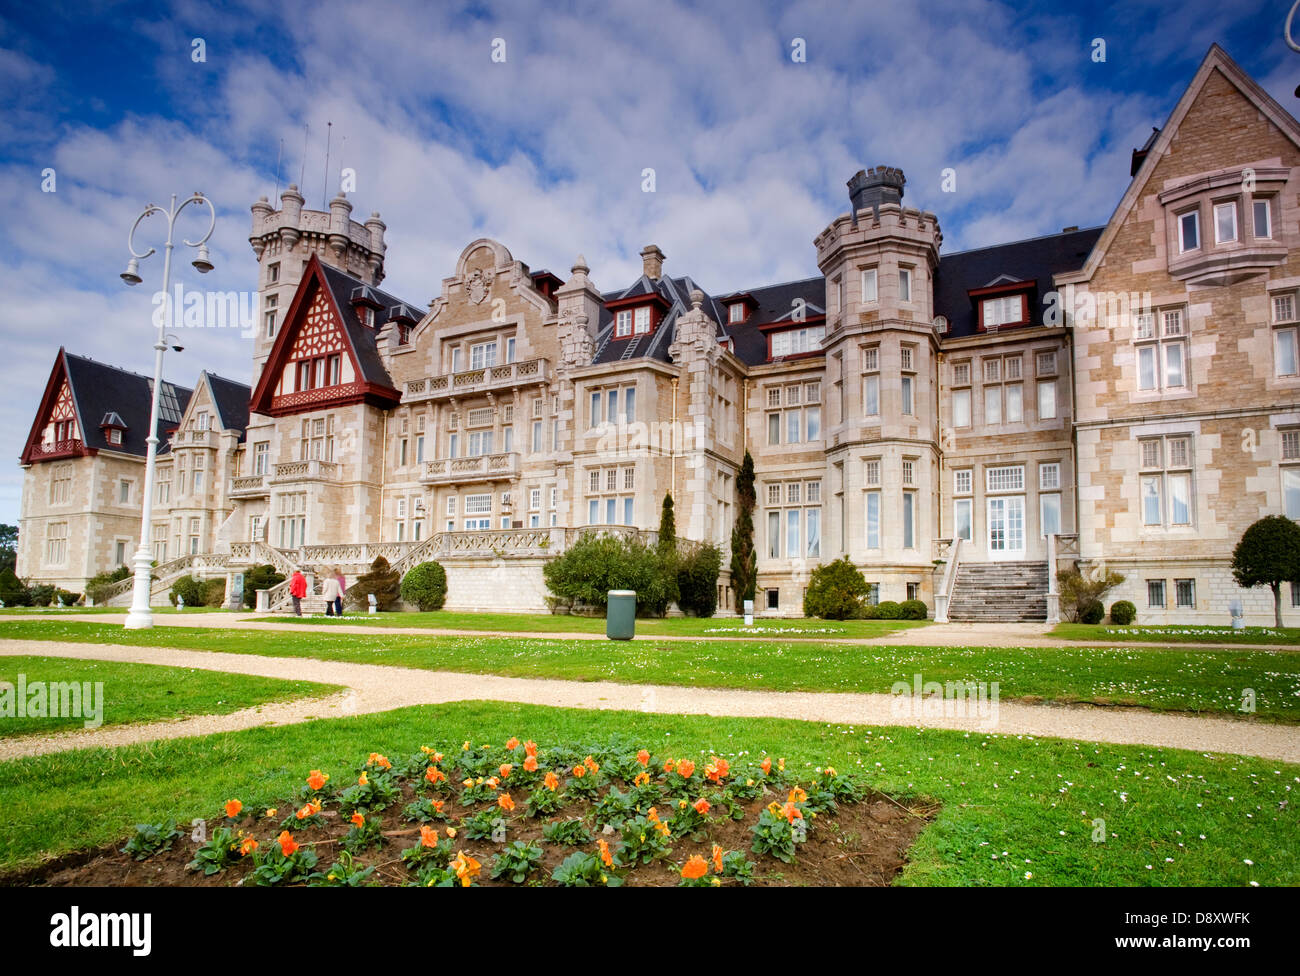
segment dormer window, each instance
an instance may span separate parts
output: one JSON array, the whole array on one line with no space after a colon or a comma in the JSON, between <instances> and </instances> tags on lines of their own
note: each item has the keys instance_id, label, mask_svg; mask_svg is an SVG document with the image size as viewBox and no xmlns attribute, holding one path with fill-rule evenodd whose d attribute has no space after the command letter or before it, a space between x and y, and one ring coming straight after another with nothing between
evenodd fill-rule
<instances>
[{"instance_id":1,"label":"dormer window","mask_svg":"<svg viewBox=\"0 0 1300 976\"><path fill-rule=\"evenodd\" d=\"M1237 206L1235 202L1227 202L1214 205L1215 231L1215 244L1234 242L1238 240L1237 221Z\"/></svg>"},{"instance_id":2,"label":"dormer window","mask_svg":"<svg viewBox=\"0 0 1300 976\"><path fill-rule=\"evenodd\" d=\"M362 324L369 328L374 328L374 309L368 306L362 306L359 311Z\"/></svg>"},{"instance_id":3,"label":"dormer window","mask_svg":"<svg viewBox=\"0 0 1300 976\"><path fill-rule=\"evenodd\" d=\"M1178 216L1179 240L1180 252L1185 253L1199 248L1199 211L1193 210Z\"/></svg>"},{"instance_id":4,"label":"dormer window","mask_svg":"<svg viewBox=\"0 0 1300 976\"><path fill-rule=\"evenodd\" d=\"M634 334L639 335L650 333L651 328L651 321L650 308L646 306L634 309Z\"/></svg>"},{"instance_id":5,"label":"dormer window","mask_svg":"<svg viewBox=\"0 0 1300 976\"><path fill-rule=\"evenodd\" d=\"M981 304L981 321L986 329L1004 326L1025 324L1026 319L1023 294L984 299Z\"/></svg>"},{"instance_id":6,"label":"dormer window","mask_svg":"<svg viewBox=\"0 0 1300 976\"><path fill-rule=\"evenodd\" d=\"M629 337L632 333L632 315L631 310L619 310L616 314L615 319L616 323L615 332L615 338Z\"/></svg>"},{"instance_id":7,"label":"dormer window","mask_svg":"<svg viewBox=\"0 0 1300 976\"><path fill-rule=\"evenodd\" d=\"M734 303L729 306L729 310L728 319L729 323L738 323L743 322L745 316L743 303Z\"/></svg>"},{"instance_id":8,"label":"dormer window","mask_svg":"<svg viewBox=\"0 0 1300 976\"><path fill-rule=\"evenodd\" d=\"M786 330L771 335L771 359L819 351L825 334L825 325L820 325Z\"/></svg>"},{"instance_id":9,"label":"dormer window","mask_svg":"<svg viewBox=\"0 0 1300 976\"><path fill-rule=\"evenodd\" d=\"M118 446L122 444L122 433L121 429L115 428L110 428L108 431L108 441L111 445Z\"/></svg>"}]
</instances>

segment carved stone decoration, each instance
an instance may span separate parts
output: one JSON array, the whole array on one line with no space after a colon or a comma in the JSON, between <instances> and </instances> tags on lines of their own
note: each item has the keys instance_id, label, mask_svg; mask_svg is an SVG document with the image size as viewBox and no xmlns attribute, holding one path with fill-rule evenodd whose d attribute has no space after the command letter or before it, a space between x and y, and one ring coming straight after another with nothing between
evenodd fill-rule
<instances>
[{"instance_id":1,"label":"carved stone decoration","mask_svg":"<svg viewBox=\"0 0 1300 976\"><path fill-rule=\"evenodd\" d=\"M491 284L489 276L481 269L476 269L467 277L466 284L467 297L472 304L481 304L488 296Z\"/></svg>"}]
</instances>

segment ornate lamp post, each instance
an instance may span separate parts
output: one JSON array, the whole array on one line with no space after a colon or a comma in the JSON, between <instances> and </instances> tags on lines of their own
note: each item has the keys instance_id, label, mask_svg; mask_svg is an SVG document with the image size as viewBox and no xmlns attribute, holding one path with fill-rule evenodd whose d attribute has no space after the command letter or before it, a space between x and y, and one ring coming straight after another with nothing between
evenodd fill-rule
<instances>
[{"instance_id":1,"label":"ornate lamp post","mask_svg":"<svg viewBox=\"0 0 1300 976\"><path fill-rule=\"evenodd\" d=\"M134 234L143 220L156 212L167 216L167 235L164 254L162 288L164 312L154 347L156 354L144 484L140 542L134 557L134 583L132 604L125 621L126 629L146 629L154 626L150 605L151 587L151 556L149 545L151 529L164 351L167 347L167 330L171 317L170 275L175 221L182 210L190 204L207 205L211 218L208 230L198 241L182 240L185 246L198 248L198 255L192 263L201 274L213 269L206 244L215 227L215 210L211 202L200 193L196 192L178 205L176 195L172 195L169 210L150 203L136 220L128 237L128 246L131 256L126 270L120 276L125 283L133 286L141 283L138 263L156 252L153 246L141 254L134 248Z\"/></svg>"}]
</instances>

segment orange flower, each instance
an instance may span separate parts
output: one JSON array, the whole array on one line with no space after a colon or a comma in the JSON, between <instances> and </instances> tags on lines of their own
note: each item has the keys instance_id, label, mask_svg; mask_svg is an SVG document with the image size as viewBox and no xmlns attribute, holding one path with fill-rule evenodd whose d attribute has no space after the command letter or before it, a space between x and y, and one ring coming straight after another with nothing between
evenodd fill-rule
<instances>
[{"instance_id":1,"label":"orange flower","mask_svg":"<svg viewBox=\"0 0 1300 976\"><path fill-rule=\"evenodd\" d=\"M257 849L259 845L257 840L251 836L243 839L239 847L239 852L241 856L247 856L253 851Z\"/></svg>"},{"instance_id":2,"label":"orange flower","mask_svg":"<svg viewBox=\"0 0 1300 976\"><path fill-rule=\"evenodd\" d=\"M788 798L788 802L793 803L803 802L807 800L807 793L801 787L795 786L790 792Z\"/></svg>"},{"instance_id":3,"label":"orange flower","mask_svg":"<svg viewBox=\"0 0 1300 976\"><path fill-rule=\"evenodd\" d=\"M778 769L783 772L785 769L785 758L778 758Z\"/></svg>"},{"instance_id":4,"label":"orange flower","mask_svg":"<svg viewBox=\"0 0 1300 976\"><path fill-rule=\"evenodd\" d=\"M641 787L647 785L650 781L649 773L643 771L637 775L634 780L634 786Z\"/></svg>"},{"instance_id":5,"label":"orange flower","mask_svg":"<svg viewBox=\"0 0 1300 976\"><path fill-rule=\"evenodd\" d=\"M445 801L441 800L431 800L431 808L436 812L441 813L443 809Z\"/></svg>"},{"instance_id":6,"label":"orange flower","mask_svg":"<svg viewBox=\"0 0 1300 976\"><path fill-rule=\"evenodd\" d=\"M599 765L594 760L592 756L588 755L584 760L584 765L594 774L599 771Z\"/></svg>"},{"instance_id":7,"label":"orange flower","mask_svg":"<svg viewBox=\"0 0 1300 976\"><path fill-rule=\"evenodd\" d=\"M461 784L464 788L468 789L472 788L475 784L472 778L467 778Z\"/></svg>"},{"instance_id":8,"label":"orange flower","mask_svg":"<svg viewBox=\"0 0 1300 976\"><path fill-rule=\"evenodd\" d=\"M433 766L429 766L426 771L425 778L431 784L436 784L447 779L446 775L441 770Z\"/></svg>"},{"instance_id":9,"label":"orange flower","mask_svg":"<svg viewBox=\"0 0 1300 976\"><path fill-rule=\"evenodd\" d=\"M510 812L514 810L516 805L509 793L503 793L498 796L497 805L506 812Z\"/></svg>"},{"instance_id":10,"label":"orange flower","mask_svg":"<svg viewBox=\"0 0 1300 976\"><path fill-rule=\"evenodd\" d=\"M300 820L304 820L309 818L314 815L315 812L312 808L310 804L308 804L296 812L296 817Z\"/></svg>"},{"instance_id":11,"label":"orange flower","mask_svg":"<svg viewBox=\"0 0 1300 976\"><path fill-rule=\"evenodd\" d=\"M319 791L324 787L330 776L323 774L320 770L316 769L312 770L307 780L307 784L312 791Z\"/></svg>"},{"instance_id":12,"label":"orange flower","mask_svg":"<svg viewBox=\"0 0 1300 976\"><path fill-rule=\"evenodd\" d=\"M691 778L695 769L695 764L692 760L684 759L677 764L677 772L684 778Z\"/></svg>"},{"instance_id":13,"label":"orange flower","mask_svg":"<svg viewBox=\"0 0 1300 976\"><path fill-rule=\"evenodd\" d=\"M358 785L365 786L369 785L368 775L363 771L360 775L358 779Z\"/></svg>"},{"instance_id":14,"label":"orange flower","mask_svg":"<svg viewBox=\"0 0 1300 976\"><path fill-rule=\"evenodd\" d=\"M823 771L823 775L827 777L832 778L837 776L837 771L833 767L827 766Z\"/></svg>"},{"instance_id":15,"label":"orange flower","mask_svg":"<svg viewBox=\"0 0 1300 976\"><path fill-rule=\"evenodd\" d=\"M724 852L720 845L714 844L712 850L712 854L711 859L715 872L719 874L723 873L723 858Z\"/></svg>"},{"instance_id":16,"label":"orange flower","mask_svg":"<svg viewBox=\"0 0 1300 976\"><path fill-rule=\"evenodd\" d=\"M282 853L286 858L291 856L298 850L300 845L295 841L291 833L287 830L283 830L277 839Z\"/></svg>"},{"instance_id":17,"label":"orange flower","mask_svg":"<svg viewBox=\"0 0 1300 976\"><path fill-rule=\"evenodd\" d=\"M500 783L496 777L490 777L485 781L488 786L492 789L496 789Z\"/></svg>"},{"instance_id":18,"label":"orange flower","mask_svg":"<svg viewBox=\"0 0 1300 976\"><path fill-rule=\"evenodd\" d=\"M354 812L350 819L353 825L359 829L365 827L365 819L360 811L354 811Z\"/></svg>"},{"instance_id":19,"label":"orange flower","mask_svg":"<svg viewBox=\"0 0 1300 976\"><path fill-rule=\"evenodd\" d=\"M792 802L787 802L781 811L792 825L795 819L803 819L802 811Z\"/></svg>"},{"instance_id":20,"label":"orange flower","mask_svg":"<svg viewBox=\"0 0 1300 976\"><path fill-rule=\"evenodd\" d=\"M242 802L237 799L231 799L225 803L225 812L227 817L232 819L238 816L242 809Z\"/></svg>"},{"instance_id":21,"label":"orange flower","mask_svg":"<svg viewBox=\"0 0 1300 976\"><path fill-rule=\"evenodd\" d=\"M537 751L537 745L534 741L530 740L524 744L526 755L532 757L536 757Z\"/></svg>"},{"instance_id":22,"label":"orange flower","mask_svg":"<svg viewBox=\"0 0 1300 976\"><path fill-rule=\"evenodd\" d=\"M528 772L535 772L539 767L535 756L530 755L526 757L522 767Z\"/></svg>"},{"instance_id":23,"label":"orange flower","mask_svg":"<svg viewBox=\"0 0 1300 976\"><path fill-rule=\"evenodd\" d=\"M647 821L653 824L659 824L659 818L657 812L657 807L652 807L646 812L646 817Z\"/></svg>"},{"instance_id":24,"label":"orange flower","mask_svg":"<svg viewBox=\"0 0 1300 976\"><path fill-rule=\"evenodd\" d=\"M613 858L608 844L603 838L598 840L598 845L601 862L607 867L613 868Z\"/></svg>"},{"instance_id":25,"label":"orange flower","mask_svg":"<svg viewBox=\"0 0 1300 976\"><path fill-rule=\"evenodd\" d=\"M637 761L643 766L648 766L650 754L646 749L640 749L637 754Z\"/></svg>"},{"instance_id":26,"label":"orange flower","mask_svg":"<svg viewBox=\"0 0 1300 976\"><path fill-rule=\"evenodd\" d=\"M507 779L510 775L514 766L509 763L500 764L499 772L502 779Z\"/></svg>"},{"instance_id":27,"label":"orange flower","mask_svg":"<svg viewBox=\"0 0 1300 976\"><path fill-rule=\"evenodd\" d=\"M770 774L772 762L770 757L765 757L762 762L761 767L765 776Z\"/></svg>"},{"instance_id":28,"label":"orange flower","mask_svg":"<svg viewBox=\"0 0 1300 976\"><path fill-rule=\"evenodd\" d=\"M675 761L669 758L664 764L663 768L665 773L670 773L674 771L675 765Z\"/></svg>"},{"instance_id":29,"label":"orange flower","mask_svg":"<svg viewBox=\"0 0 1300 976\"><path fill-rule=\"evenodd\" d=\"M391 762L385 757L378 753L370 753L368 762L386 769L391 769Z\"/></svg>"},{"instance_id":30,"label":"orange flower","mask_svg":"<svg viewBox=\"0 0 1300 976\"><path fill-rule=\"evenodd\" d=\"M549 790L554 791L558 788L559 783L559 779L553 771L548 771L545 776L544 780L544 784Z\"/></svg>"},{"instance_id":31,"label":"orange flower","mask_svg":"<svg viewBox=\"0 0 1300 976\"><path fill-rule=\"evenodd\" d=\"M576 765L572 770L574 777L579 779L585 776L587 772L587 768L583 765Z\"/></svg>"},{"instance_id":32,"label":"orange flower","mask_svg":"<svg viewBox=\"0 0 1300 976\"><path fill-rule=\"evenodd\" d=\"M702 815L706 815L711 808L711 804L705 798L701 797L693 805L695 810Z\"/></svg>"},{"instance_id":33,"label":"orange flower","mask_svg":"<svg viewBox=\"0 0 1300 976\"><path fill-rule=\"evenodd\" d=\"M439 842L437 832L426 825L421 825L420 832L421 846L431 848L436 848Z\"/></svg>"},{"instance_id":34,"label":"orange flower","mask_svg":"<svg viewBox=\"0 0 1300 976\"><path fill-rule=\"evenodd\" d=\"M708 870L708 864L705 859L698 855L693 855L686 863L681 872L682 877L688 879L697 879L704 876Z\"/></svg>"},{"instance_id":35,"label":"orange flower","mask_svg":"<svg viewBox=\"0 0 1300 976\"><path fill-rule=\"evenodd\" d=\"M458 853L451 866L464 887L470 887L474 877L479 873L481 866L479 862L472 857L467 855L463 851Z\"/></svg>"},{"instance_id":36,"label":"orange flower","mask_svg":"<svg viewBox=\"0 0 1300 976\"><path fill-rule=\"evenodd\" d=\"M520 743L517 738L512 736L507 742L505 746L507 750L513 750L517 748Z\"/></svg>"},{"instance_id":37,"label":"orange flower","mask_svg":"<svg viewBox=\"0 0 1300 976\"><path fill-rule=\"evenodd\" d=\"M729 772L729 763L724 759L714 757L706 767L705 773L707 778L716 783L728 776Z\"/></svg>"}]
</instances>

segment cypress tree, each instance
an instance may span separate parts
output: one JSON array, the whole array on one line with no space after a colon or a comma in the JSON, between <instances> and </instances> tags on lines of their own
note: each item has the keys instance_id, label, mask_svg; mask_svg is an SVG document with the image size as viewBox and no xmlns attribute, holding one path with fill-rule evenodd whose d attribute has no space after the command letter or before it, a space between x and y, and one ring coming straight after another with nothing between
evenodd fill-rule
<instances>
[{"instance_id":1,"label":"cypress tree","mask_svg":"<svg viewBox=\"0 0 1300 976\"><path fill-rule=\"evenodd\" d=\"M751 454L746 451L736 482L737 498L737 516L731 539L731 583L736 596L736 612L743 612L745 600L753 600L756 592L757 557L754 545L754 528L753 515L756 504L754 465Z\"/></svg>"}]
</instances>

